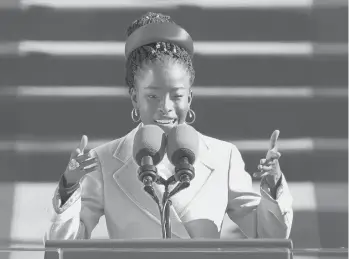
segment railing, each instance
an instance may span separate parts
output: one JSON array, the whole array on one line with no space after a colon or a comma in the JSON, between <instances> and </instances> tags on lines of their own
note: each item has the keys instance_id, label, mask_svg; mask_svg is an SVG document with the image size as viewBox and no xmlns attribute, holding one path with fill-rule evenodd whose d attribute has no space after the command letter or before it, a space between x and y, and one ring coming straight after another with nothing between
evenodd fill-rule
<instances>
[{"instance_id":1,"label":"railing","mask_svg":"<svg viewBox=\"0 0 349 259\"><path fill-rule=\"evenodd\" d=\"M144 249L130 248L126 249L120 248L86 248L82 249L72 248L59 249L53 248L35 248L21 247L19 248L0 248L0 259L37 259L44 258L51 259L55 258L59 259L74 258L97 258L99 257L104 259L113 258L127 258L131 259L136 258L140 258L144 259L165 256L170 259L175 258L189 258L193 259L198 258L218 258L218 253L220 259L231 258L237 259L250 258L272 258L315 259L340 259L348 258L348 248L328 249L302 249L258 248L254 249L250 248L243 248L239 249L235 248L213 249L175 249L171 248L157 249Z\"/></svg>"}]
</instances>

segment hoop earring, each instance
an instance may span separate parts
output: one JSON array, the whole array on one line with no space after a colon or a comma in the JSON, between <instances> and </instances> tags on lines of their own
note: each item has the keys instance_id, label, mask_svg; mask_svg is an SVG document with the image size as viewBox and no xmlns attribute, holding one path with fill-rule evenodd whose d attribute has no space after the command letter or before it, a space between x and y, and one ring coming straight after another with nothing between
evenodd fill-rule
<instances>
[{"instance_id":1,"label":"hoop earring","mask_svg":"<svg viewBox=\"0 0 349 259\"><path fill-rule=\"evenodd\" d=\"M187 125L188 123L189 125L194 123L196 119L196 115L194 111L191 109L189 109L188 114L189 119L192 119L188 122L189 121L186 121Z\"/></svg>"},{"instance_id":2,"label":"hoop earring","mask_svg":"<svg viewBox=\"0 0 349 259\"><path fill-rule=\"evenodd\" d=\"M134 123L135 121L135 123L140 121L141 118L137 112L137 109L133 108L131 112L131 117L133 121Z\"/></svg>"}]
</instances>

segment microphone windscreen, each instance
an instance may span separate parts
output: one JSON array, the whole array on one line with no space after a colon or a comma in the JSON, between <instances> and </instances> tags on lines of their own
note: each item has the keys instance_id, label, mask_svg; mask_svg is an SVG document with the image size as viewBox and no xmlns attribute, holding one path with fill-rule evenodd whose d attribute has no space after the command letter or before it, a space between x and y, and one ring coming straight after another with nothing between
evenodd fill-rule
<instances>
[{"instance_id":1,"label":"microphone windscreen","mask_svg":"<svg viewBox=\"0 0 349 259\"><path fill-rule=\"evenodd\" d=\"M159 126L155 125L145 125L139 129L135 135L134 139L133 148L133 157L137 164L141 167L141 162L143 157L148 156L152 157L154 165L157 165L163 159L166 149L166 137L165 133Z\"/></svg>"},{"instance_id":2,"label":"microphone windscreen","mask_svg":"<svg viewBox=\"0 0 349 259\"><path fill-rule=\"evenodd\" d=\"M186 124L181 124L171 129L168 135L167 140L167 155L172 164L177 165L181 159L181 158L186 157L188 158L190 164L194 164L196 158L198 154L199 146L199 139L197 131L193 127Z\"/></svg>"}]
</instances>

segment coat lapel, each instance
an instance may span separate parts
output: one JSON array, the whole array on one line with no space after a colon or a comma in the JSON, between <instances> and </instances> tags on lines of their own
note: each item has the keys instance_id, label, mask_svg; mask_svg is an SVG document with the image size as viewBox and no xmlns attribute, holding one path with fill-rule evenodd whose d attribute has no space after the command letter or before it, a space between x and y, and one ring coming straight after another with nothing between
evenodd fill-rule
<instances>
[{"instance_id":1,"label":"coat lapel","mask_svg":"<svg viewBox=\"0 0 349 259\"><path fill-rule=\"evenodd\" d=\"M141 124L133 130L120 141L120 143L113 153L114 158L121 162L121 166L117 169L113 175L114 179L121 189L133 203L137 205L149 218L161 225L158 207L154 200L143 190L143 185L139 180L137 176L138 165L134 161L132 156L133 152L133 143L134 137L137 131L141 126ZM172 199L171 213L170 214L172 234L180 238L190 238L190 237L180 218L190 208L190 204L206 182L214 169L214 163L208 146L204 139L203 135L199 134L200 140L199 157L194 165L196 177L191 181L191 185L186 189L175 195Z\"/></svg>"},{"instance_id":2,"label":"coat lapel","mask_svg":"<svg viewBox=\"0 0 349 259\"><path fill-rule=\"evenodd\" d=\"M199 150L199 154L197 159L194 165L195 171L195 178L191 181L190 186L186 189L177 194L173 198L173 203L180 217L187 213L190 208L191 203L193 202L195 198L203 188L206 183L211 175L214 171L215 166L214 162L214 158L211 153L204 136L199 133L200 143Z\"/></svg>"},{"instance_id":3,"label":"coat lapel","mask_svg":"<svg viewBox=\"0 0 349 259\"><path fill-rule=\"evenodd\" d=\"M127 134L116 149L114 153L114 157L120 161L122 165L113 175L113 177L120 188L128 197L131 201L137 205L148 217L156 222L161 226L161 224L158 207L154 200L143 190L143 184L139 180L137 176L138 165L137 165L132 156L133 152L133 141L135 134L140 126ZM182 238L190 238L190 237L183 224L180 220L177 214L173 208L171 208L170 218L171 222L171 226L172 234L177 237ZM160 232L161 230L160 226L159 228Z\"/></svg>"}]
</instances>

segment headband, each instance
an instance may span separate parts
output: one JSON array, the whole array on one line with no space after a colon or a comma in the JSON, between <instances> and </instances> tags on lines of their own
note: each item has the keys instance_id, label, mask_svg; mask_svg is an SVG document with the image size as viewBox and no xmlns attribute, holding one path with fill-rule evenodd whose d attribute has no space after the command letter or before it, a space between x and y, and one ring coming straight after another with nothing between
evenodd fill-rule
<instances>
[{"instance_id":1,"label":"headband","mask_svg":"<svg viewBox=\"0 0 349 259\"><path fill-rule=\"evenodd\" d=\"M184 29L177 25L173 23L166 22L164 23L152 23L141 27L136 30L127 38L125 46L125 54L126 60L131 52L141 46L156 42L169 42L177 45L186 49L190 56L193 57L194 51L193 41L190 35Z\"/></svg>"}]
</instances>

